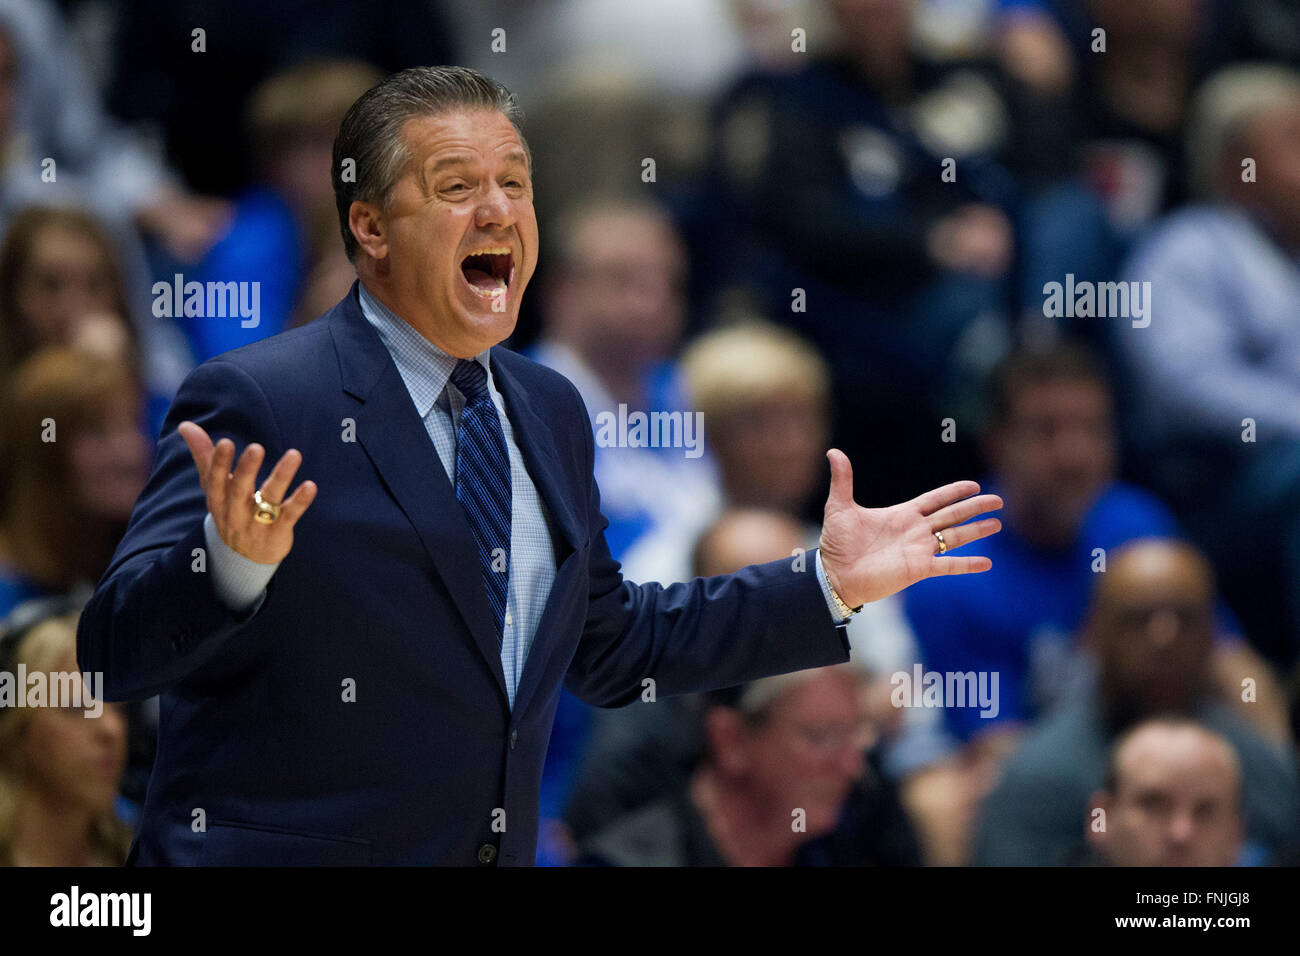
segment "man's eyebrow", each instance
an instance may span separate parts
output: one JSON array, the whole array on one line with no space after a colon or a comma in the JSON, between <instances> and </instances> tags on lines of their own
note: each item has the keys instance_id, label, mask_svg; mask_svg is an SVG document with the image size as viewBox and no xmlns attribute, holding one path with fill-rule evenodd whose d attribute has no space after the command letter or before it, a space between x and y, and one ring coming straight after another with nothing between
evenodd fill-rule
<instances>
[{"instance_id":1,"label":"man's eyebrow","mask_svg":"<svg viewBox=\"0 0 1300 956\"><path fill-rule=\"evenodd\" d=\"M430 165L426 165L419 170L419 179L422 185L426 187L430 178L446 168L472 164L476 157L471 154L463 153L457 153L444 156L438 159ZM505 162L520 165L528 171L529 165L527 156L522 150L514 150L502 157Z\"/></svg>"},{"instance_id":2,"label":"man's eyebrow","mask_svg":"<svg viewBox=\"0 0 1300 956\"><path fill-rule=\"evenodd\" d=\"M432 174L450 166L465 165L473 161L473 157L468 154L461 153L448 155L439 159L430 167L426 167L427 173Z\"/></svg>"}]
</instances>

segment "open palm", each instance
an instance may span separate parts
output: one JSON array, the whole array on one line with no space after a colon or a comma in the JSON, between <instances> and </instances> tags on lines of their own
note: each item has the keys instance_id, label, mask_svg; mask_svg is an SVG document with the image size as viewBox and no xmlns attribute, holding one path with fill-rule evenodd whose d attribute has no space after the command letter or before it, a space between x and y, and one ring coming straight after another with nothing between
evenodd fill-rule
<instances>
[{"instance_id":1,"label":"open palm","mask_svg":"<svg viewBox=\"0 0 1300 956\"><path fill-rule=\"evenodd\" d=\"M852 607L884 598L928 577L946 574L976 573L989 570L993 565L989 557L936 554L940 546L935 532L941 532L948 551L998 532L1002 523L995 517L963 524L973 517L1002 507L1003 501L994 494L979 495L980 487L975 481L959 481L937 488L905 503L877 509L860 507L853 499L851 462L839 449L828 451L832 474L820 541L821 557L829 581L843 600Z\"/></svg>"}]
</instances>

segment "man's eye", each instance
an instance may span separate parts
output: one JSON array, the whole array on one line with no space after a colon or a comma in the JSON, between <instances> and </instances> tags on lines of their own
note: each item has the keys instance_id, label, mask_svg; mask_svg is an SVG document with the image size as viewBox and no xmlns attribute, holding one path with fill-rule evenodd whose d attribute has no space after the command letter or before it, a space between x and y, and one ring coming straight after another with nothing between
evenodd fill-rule
<instances>
[{"instance_id":1,"label":"man's eye","mask_svg":"<svg viewBox=\"0 0 1300 956\"><path fill-rule=\"evenodd\" d=\"M454 183L444 188L446 191L450 191L461 190L467 188L464 183Z\"/></svg>"}]
</instances>

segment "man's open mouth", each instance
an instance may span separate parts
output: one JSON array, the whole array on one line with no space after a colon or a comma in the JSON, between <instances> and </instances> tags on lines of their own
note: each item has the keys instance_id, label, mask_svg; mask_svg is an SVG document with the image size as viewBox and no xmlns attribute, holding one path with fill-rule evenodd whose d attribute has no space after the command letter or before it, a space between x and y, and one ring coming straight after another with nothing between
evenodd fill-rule
<instances>
[{"instance_id":1,"label":"man's open mouth","mask_svg":"<svg viewBox=\"0 0 1300 956\"><path fill-rule=\"evenodd\" d=\"M513 257L509 247L502 246L481 249L465 257L461 263L461 271L473 291L484 298L492 298L505 294L512 278L513 270Z\"/></svg>"}]
</instances>

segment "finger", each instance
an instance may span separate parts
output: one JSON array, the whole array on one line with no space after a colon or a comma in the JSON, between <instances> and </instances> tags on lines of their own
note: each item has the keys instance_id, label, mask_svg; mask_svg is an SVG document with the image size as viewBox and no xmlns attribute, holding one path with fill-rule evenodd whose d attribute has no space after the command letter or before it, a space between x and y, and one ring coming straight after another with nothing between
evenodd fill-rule
<instances>
[{"instance_id":1,"label":"finger","mask_svg":"<svg viewBox=\"0 0 1300 956\"><path fill-rule=\"evenodd\" d=\"M938 531L957 526L980 514L997 510L1003 507L1003 500L996 495L988 494L963 500L940 510L929 516L931 530Z\"/></svg>"},{"instance_id":2,"label":"finger","mask_svg":"<svg viewBox=\"0 0 1300 956\"><path fill-rule=\"evenodd\" d=\"M301 483L290 498L283 503L280 514L280 520L285 521L292 527L315 499L318 489L313 481L308 480Z\"/></svg>"},{"instance_id":3,"label":"finger","mask_svg":"<svg viewBox=\"0 0 1300 956\"><path fill-rule=\"evenodd\" d=\"M205 478L213 452L213 445L206 431L200 426L188 420L178 424L177 431L185 442L191 453L201 478Z\"/></svg>"},{"instance_id":4,"label":"finger","mask_svg":"<svg viewBox=\"0 0 1300 956\"><path fill-rule=\"evenodd\" d=\"M228 492L228 502L231 507L242 507L245 502L251 507L257 474L265 455L265 448L258 443L254 442L245 447L235 471Z\"/></svg>"},{"instance_id":5,"label":"finger","mask_svg":"<svg viewBox=\"0 0 1300 956\"><path fill-rule=\"evenodd\" d=\"M264 498L271 502L282 502L294 475L302 462L302 455L298 450L290 448L281 458L261 488Z\"/></svg>"},{"instance_id":6,"label":"finger","mask_svg":"<svg viewBox=\"0 0 1300 956\"><path fill-rule=\"evenodd\" d=\"M945 544L949 552L972 542L989 536L1001 530L1002 524L998 518L989 518L979 521L961 525L957 527L938 529L942 531Z\"/></svg>"},{"instance_id":7,"label":"finger","mask_svg":"<svg viewBox=\"0 0 1300 956\"><path fill-rule=\"evenodd\" d=\"M992 568L992 560L983 556L946 556L940 557L936 556L931 563L930 576L935 576L986 572Z\"/></svg>"},{"instance_id":8,"label":"finger","mask_svg":"<svg viewBox=\"0 0 1300 956\"><path fill-rule=\"evenodd\" d=\"M918 507L923 515L928 515L951 503L978 493L981 487L974 481L965 480L951 483L923 494L915 499L910 503Z\"/></svg>"},{"instance_id":9,"label":"finger","mask_svg":"<svg viewBox=\"0 0 1300 956\"><path fill-rule=\"evenodd\" d=\"M826 505L828 512L854 506L852 466L847 456L839 449L830 449L827 453L831 470L831 483Z\"/></svg>"},{"instance_id":10,"label":"finger","mask_svg":"<svg viewBox=\"0 0 1300 956\"><path fill-rule=\"evenodd\" d=\"M230 480L230 469L233 459L235 447L233 441L227 438L222 438L215 444L204 486L207 493L209 509L217 520L225 517L228 498L228 487Z\"/></svg>"}]
</instances>

